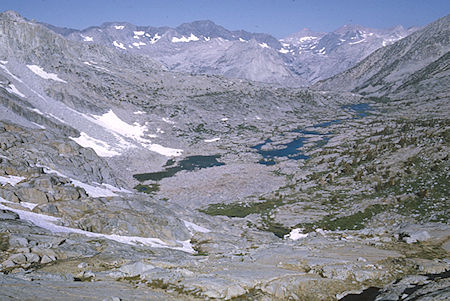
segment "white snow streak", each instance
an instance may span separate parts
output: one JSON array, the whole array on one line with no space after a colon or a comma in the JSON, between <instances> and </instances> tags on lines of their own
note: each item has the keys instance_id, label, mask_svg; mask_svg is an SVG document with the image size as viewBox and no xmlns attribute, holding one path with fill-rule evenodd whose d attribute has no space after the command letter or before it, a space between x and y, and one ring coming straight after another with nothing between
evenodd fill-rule
<instances>
[{"instance_id":1,"label":"white snow streak","mask_svg":"<svg viewBox=\"0 0 450 301\"><path fill-rule=\"evenodd\" d=\"M32 124L42 129L46 129L45 126L39 124L34 122L32 122Z\"/></svg>"},{"instance_id":2,"label":"white snow streak","mask_svg":"<svg viewBox=\"0 0 450 301\"><path fill-rule=\"evenodd\" d=\"M153 38L150 39L150 43L153 44L155 44L159 39L160 41L161 37L158 33L156 33Z\"/></svg>"},{"instance_id":3,"label":"white snow streak","mask_svg":"<svg viewBox=\"0 0 450 301\"><path fill-rule=\"evenodd\" d=\"M125 48L123 43L120 43L116 41L113 41L113 45L117 48L124 49L122 50L126 50L126 48Z\"/></svg>"},{"instance_id":4,"label":"white snow streak","mask_svg":"<svg viewBox=\"0 0 450 301\"><path fill-rule=\"evenodd\" d=\"M41 115L44 115L40 110L36 108L32 108L31 110Z\"/></svg>"},{"instance_id":5,"label":"white snow streak","mask_svg":"<svg viewBox=\"0 0 450 301\"><path fill-rule=\"evenodd\" d=\"M33 210L38 204L31 203L27 202L20 202L19 205L22 205L20 206L30 209L28 210Z\"/></svg>"},{"instance_id":6,"label":"white snow streak","mask_svg":"<svg viewBox=\"0 0 450 301\"><path fill-rule=\"evenodd\" d=\"M7 175L9 176L0 176L0 184L4 185L9 184L13 186L14 186L18 183L25 179L25 177L17 176Z\"/></svg>"},{"instance_id":7,"label":"white snow streak","mask_svg":"<svg viewBox=\"0 0 450 301\"><path fill-rule=\"evenodd\" d=\"M22 83L23 83L23 81L10 72L4 64L5 64L9 61L1 61L0 68L2 69L9 75L14 79Z\"/></svg>"},{"instance_id":8,"label":"white snow streak","mask_svg":"<svg viewBox=\"0 0 450 301\"><path fill-rule=\"evenodd\" d=\"M300 44L301 43L308 41L314 40L318 38L317 37L311 36L304 36L306 37L301 37L299 40Z\"/></svg>"},{"instance_id":9,"label":"white snow streak","mask_svg":"<svg viewBox=\"0 0 450 301\"><path fill-rule=\"evenodd\" d=\"M365 41L365 39L362 39L362 40L355 42L348 43L349 45L353 45L358 44Z\"/></svg>"},{"instance_id":10,"label":"white snow streak","mask_svg":"<svg viewBox=\"0 0 450 301\"><path fill-rule=\"evenodd\" d=\"M132 43L132 45L138 48L140 48L140 46L145 46L146 44L147 43L139 42L136 42Z\"/></svg>"},{"instance_id":11,"label":"white snow streak","mask_svg":"<svg viewBox=\"0 0 450 301\"><path fill-rule=\"evenodd\" d=\"M284 54L289 53L289 50L288 50L284 48L280 48L282 49L278 50L279 52Z\"/></svg>"},{"instance_id":12,"label":"white snow streak","mask_svg":"<svg viewBox=\"0 0 450 301\"><path fill-rule=\"evenodd\" d=\"M198 41L199 39L199 38L195 36L195 35L191 33L192 34L188 37L182 36L181 38L173 37L172 40L173 43L184 42Z\"/></svg>"},{"instance_id":13,"label":"white snow streak","mask_svg":"<svg viewBox=\"0 0 450 301\"><path fill-rule=\"evenodd\" d=\"M196 233L194 232L207 233L212 231L208 229L193 223L188 221L182 220L187 228L188 228L191 233L192 234Z\"/></svg>"},{"instance_id":14,"label":"white snow streak","mask_svg":"<svg viewBox=\"0 0 450 301\"><path fill-rule=\"evenodd\" d=\"M21 97L25 98L26 96L22 93L12 84L10 84L6 89L8 92L13 93Z\"/></svg>"},{"instance_id":15,"label":"white snow streak","mask_svg":"<svg viewBox=\"0 0 450 301\"><path fill-rule=\"evenodd\" d=\"M83 115L86 119L107 129L118 134L139 141L143 141L142 137L147 130L147 126L142 126L136 123L135 122L133 126L123 121L110 109L108 112L102 115L92 115L93 117L88 116L84 114Z\"/></svg>"},{"instance_id":16,"label":"white snow streak","mask_svg":"<svg viewBox=\"0 0 450 301\"><path fill-rule=\"evenodd\" d=\"M114 28L118 30L123 30L125 26L121 25L115 25Z\"/></svg>"},{"instance_id":17,"label":"white snow streak","mask_svg":"<svg viewBox=\"0 0 450 301\"><path fill-rule=\"evenodd\" d=\"M259 46L262 48L270 48L267 43L259 43Z\"/></svg>"},{"instance_id":18,"label":"white snow streak","mask_svg":"<svg viewBox=\"0 0 450 301\"><path fill-rule=\"evenodd\" d=\"M48 73L43 70L42 67L41 67L37 65L27 65L28 68L34 73L44 79L48 79L64 83L68 83L67 82L59 78L57 74L52 73Z\"/></svg>"},{"instance_id":19,"label":"white snow streak","mask_svg":"<svg viewBox=\"0 0 450 301\"><path fill-rule=\"evenodd\" d=\"M295 240L293 241L300 239L305 238L309 235L308 234L304 234L302 233L303 229L299 228L295 228L297 229L290 230L292 231L288 234L284 236L285 239L290 238L288 239Z\"/></svg>"},{"instance_id":20,"label":"white snow streak","mask_svg":"<svg viewBox=\"0 0 450 301\"><path fill-rule=\"evenodd\" d=\"M87 36L85 36L81 35L81 36L83 39L83 41L88 42L92 42L93 41L93 37Z\"/></svg>"},{"instance_id":21,"label":"white snow streak","mask_svg":"<svg viewBox=\"0 0 450 301\"><path fill-rule=\"evenodd\" d=\"M133 193L123 188L118 188L109 184L104 183L100 184L94 182L95 186L70 178L63 174L46 166L40 165L35 165L38 167L43 167L45 174L55 174L61 177L69 179L74 186L81 187L86 191L89 196L94 197L102 197L117 196L114 192L129 193Z\"/></svg>"},{"instance_id":22,"label":"white snow streak","mask_svg":"<svg viewBox=\"0 0 450 301\"><path fill-rule=\"evenodd\" d=\"M180 156L183 150L179 149L174 149L162 146L158 144L154 144L149 140L144 138L144 134L148 129L145 125L142 126L135 122L133 126L123 121L111 110L103 115L92 115L92 117L82 114L86 119L104 128L113 134L120 142L119 146L121 149L135 147L135 146L125 141L122 137L130 138L151 151L153 151L165 156ZM120 154L105 142L92 138L85 134L77 138L71 138L79 144L85 146L80 143L84 143L89 147L93 148L99 156L112 156ZM146 135L150 137L157 137L153 135Z\"/></svg>"},{"instance_id":23,"label":"white snow streak","mask_svg":"<svg viewBox=\"0 0 450 301\"><path fill-rule=\"evenodd\" d=\"M80 136L81 137L76 138L72 137L68 137L71 139L81 146L84 147L89 147L93 149L99 157L109 157L116 156L120 155L120 153L114 150L112 150L111 146L105 142L91 137L85 133L81 131Z\"/></svg>"},{"instance_id":24,"label":"white snow streak","mask_svg":"<svg viewBox=\"0 0 450 301\"><path fill-rule=\"evenodd\" d=\"M147 146L149 150L160 154L166 156L170 157L175 156L181 156L183 150L179 149L175 149L166 147L156 144L148 144Z\"/></svg>"},{"instance_id":25,"label":"white snow streak","mask_svg":"<svg viewBox=\"0 0 450 301\"><path fill-rule=\"evenodd\" d=\"M211 139L205 139L204 142L208 143L215 142L220 140L220 138L213 138Z\"/></svg>"},{"instance_id":26,"label":"white snow streak","mask_svg":"<svg viewBox=\"0 0 450 301\"><path fill-rule=\"evenodd\" d=\"M144 245L157 248L168 248L182 251L190 253L196 253L189 241L175 241L183 246L179 247L171 247L158 238L151 238L132 236L126 236L111 234L106 234L90 232L79 229L56 225L54 222L59 222L60 218L26 211L12 208L6 206L1 203L12 203L0 198L0 205L0 209L12 211L19 215L20 219L28 221L39 227L40 227L55 233L76 233L90 237L103 238L116 241L120 243L135 245L143 244Z\"/></svg>"}]
</instances>

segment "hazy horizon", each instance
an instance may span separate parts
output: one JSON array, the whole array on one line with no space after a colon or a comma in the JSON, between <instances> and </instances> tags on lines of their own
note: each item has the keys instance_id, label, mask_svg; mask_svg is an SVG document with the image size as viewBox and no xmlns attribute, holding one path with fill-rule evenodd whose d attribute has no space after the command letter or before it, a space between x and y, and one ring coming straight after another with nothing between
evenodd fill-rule
<instances>
[{"instance_id":1,"label":"hazy horizon","mask_svg":"<svg viewBox=\"0 0 450 301\"><path fill-rule=\"evenodd\" d=\"M381 29L390 28L400 25L406 28L414 26L424 26L433 21L447 15L450 10L450 2L441 0L422 1L416 0L411 1L399 0L394 2L384 0L376 1L357 1L353 0L341 1L326 0L317 2L294 0L252 0L242 1L232 0L228 1L206 0L178 1L148 1L136 0L132 1L106 0L89 1L51 0L28 1L24 0L3 0L0 4L0 11L13 10L27 18L57 26L78 29L84 29L91 26L98 26L106 22L126 22L141 26L164 26L175 27L183 23L201 20L209 20L230 30L242 30L267 33L279 38L283 38L306 28L318 32L329 32L347 24Z\"/></svg>"}]
</instances>

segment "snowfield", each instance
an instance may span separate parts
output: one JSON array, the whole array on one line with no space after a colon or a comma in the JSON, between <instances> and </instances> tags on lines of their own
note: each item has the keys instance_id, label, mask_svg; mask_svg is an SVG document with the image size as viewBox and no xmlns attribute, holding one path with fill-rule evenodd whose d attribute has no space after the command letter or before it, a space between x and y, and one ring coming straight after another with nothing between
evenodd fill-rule
<instances>
[{"instance_id":1,"label":"snowfield","mask_svg":"<svg viewBox=\"0 0 450 301\"><path fill-rule=\"evenodd\" d=\"M59 78L57 74L51 73L47 73L47 72L43 70L43 68L37 65L27 65L28 68L34 73L40 77L44 79L48 79L53 80L58 82L67 83L67 82Z\"/></svg>"}]
</instances>

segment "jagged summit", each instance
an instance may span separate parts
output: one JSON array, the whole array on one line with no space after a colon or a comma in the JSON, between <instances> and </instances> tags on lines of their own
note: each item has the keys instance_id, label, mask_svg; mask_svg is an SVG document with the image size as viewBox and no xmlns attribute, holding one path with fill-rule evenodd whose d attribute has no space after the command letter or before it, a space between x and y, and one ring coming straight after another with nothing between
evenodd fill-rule
<instances>
[{"instance_id":1,"label":"jagged summit","mask_svg":"<svg viewBox=\"0 0 450 301\"><path fill-rule=\"evenodd\" d=\"M198 74L213 74L292 86L305 86L348 69L375 50L407 36L411 31L396 28L391 30L374 30L357 25L348 25L330 33L316 33L306 29L280 40L268 34L262 33L253 33L242 30L231 31L209 20L201 20L182 24L174 28L166 27L138 26L124 22L108 22L99 27L91 27L81 31L61 30L48 26L53 30L64 35L71 40L103 45L121 52L129 52L148 56L160 62L170 70ZM246 51L245 44L253 54L266 58L258 61L262 64L246 71L248 63L243 60L242 51ZM252 40L260 47L255 49Z\"/></svg>"},{"instance_id":2,"label":"jagged summit","mask_svg":"<svg viewBox=\"0 0 450 301\"><path fill-rule=\"evenodd\" d=\"M444 93L448 86L448 80L445 75L445 66L449 64L448 55L450 48L450 14L397 42L384 48L378 50L355 66L341 74L319 83L315 87L322 89L336 89L378 95L390 95L407 91L426 96L430 88L436 92L440 91ZM430 82L430 76L435 80Z\"/></svg>"},{"instance_id":3,"label":"jagged summit","mask_svg":"<svg viewBox=\"0 0 450 301\"><path fill-rule=\"evenodd\" d=\"M13 20L26 20L20 14L15 11L11 10L8 10L1 13L0 12L0 17L3 18L7 18Z\"/></svg>"}]
</instances>

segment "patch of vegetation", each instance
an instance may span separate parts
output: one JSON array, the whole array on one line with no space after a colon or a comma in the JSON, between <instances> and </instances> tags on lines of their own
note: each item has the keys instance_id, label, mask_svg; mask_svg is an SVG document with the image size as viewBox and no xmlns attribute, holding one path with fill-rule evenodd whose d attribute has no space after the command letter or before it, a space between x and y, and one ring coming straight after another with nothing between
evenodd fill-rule
<instances>
[{"instance_id":1,"label":"patch of vegetation","mask_svg":"<svg viewBox=\"0 0 450 301\"><path fill-rule=\"evenodd\" d=\"M148 194L152 194L159 191L160 189L160 185L158 184L151 184L147 185L139 184L133 188L139 192L147 193Z\"/></svg>"},{"instance_id":2,"label":"patch of vegetation","mask_svg":"<svg viewBox=\"0 0 450 301\"><path fill-rule=\"evenodd\" d=\"M376 204L366 208L364 211L359 211L353 214L346 216L338 217L334 214L327 215L321 220L313 223L309 223L299 224L293 228L304 228L308 232L314 231L316 229L320 228L326 230L359 230L364 228L366 223L373 217L378 214L387 210L389 206L387 205Z\"/></svg>"},{"instance_id":3,"label":"patch of vegetation","mask_svg":"<svg viewBox=\"0 0 450 301\"><path fill-rule=\"evenodd\" d=\"M0 233L0 251L7 251L9 247L9 237L7 233Z\"/></svg>"},{"instance_id":4,"label":"patch of vegetation","mask_svg":"<svg viewBox=\"0 0 450 301\"><path fill-rule=\"evenodd\" d=\"M215 216L220 215L231 217L238 217L242 218L247 216L251 214L263 214L275 208L285 204L283 200L279 199L266 200L262 202L244 203L235 203L225 204L221 203L217 204L212 204L206 209L200 210L200 211L209 215Z\"/></svg>"},{"instance_id":5,"label":"patch of vegetation","mask_svg":"<svg viewBox=\"0 0 450 301\"><path fill-rule=\"evenodd\" d=\"M280 238L284 238L285 235L289 234L291 230L278 223L274 222L270 219L264 219L263 222L263 226L262 226L257 229L264 231L273 233L275 235Z\"/></svg>"}]
</instances>

